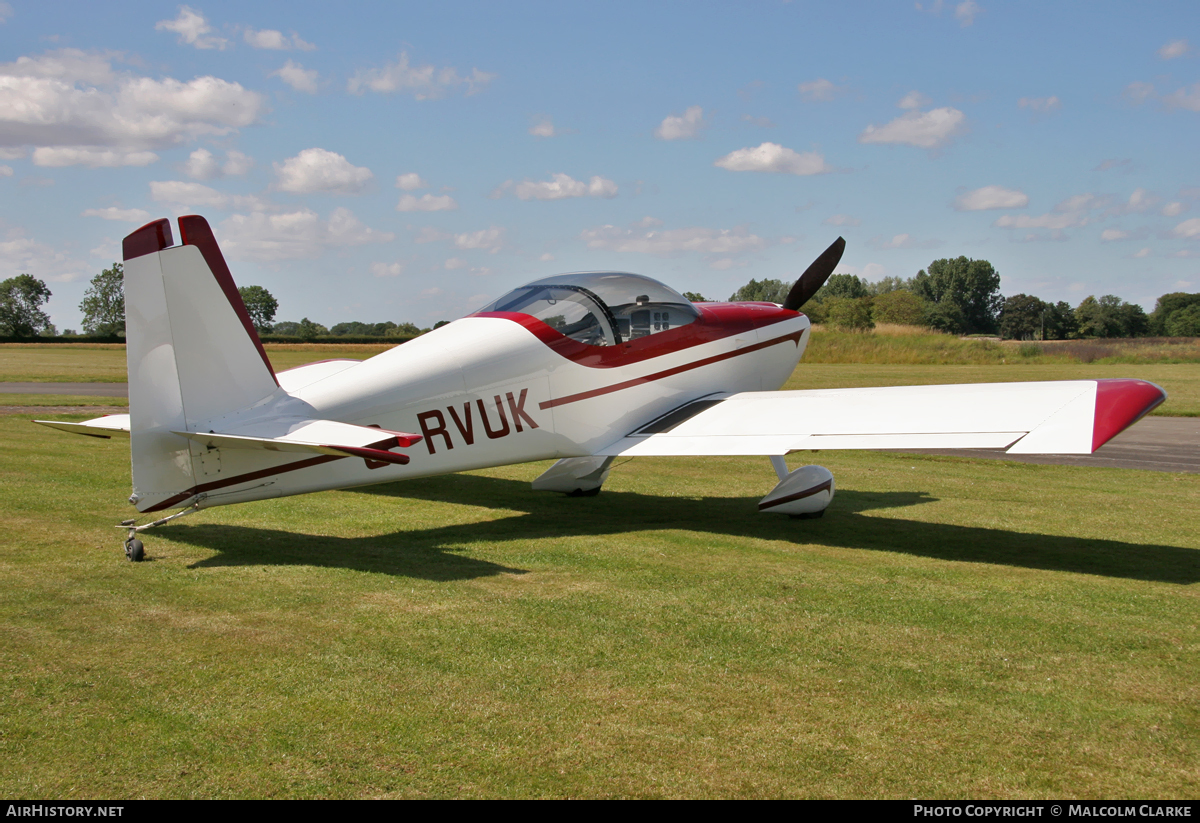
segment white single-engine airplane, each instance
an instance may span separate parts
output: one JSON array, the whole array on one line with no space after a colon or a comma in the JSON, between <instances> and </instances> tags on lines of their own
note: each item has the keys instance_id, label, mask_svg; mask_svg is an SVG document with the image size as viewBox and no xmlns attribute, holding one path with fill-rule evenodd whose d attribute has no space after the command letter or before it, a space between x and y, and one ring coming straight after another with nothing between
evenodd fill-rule
<instances>
[{"instance_id":1,"label":"white single-engine airplane","mask_svg":"<svg viewBox=\"0 0 1200 823\"><path fill-rule=\"evenodd\" d=\"M1132 379L791 391L777 391L792 374L810 338L810 320L799 310L834 271L845 245L840 237L797 281L783 305L762 302L694 303L647 276L612 272L565 273L523 285L474 313L362 362L332 359L275 374L205 218L179 217L182 244L175 246L167 219L151 222L123 239L130 413L76 423L36 421L62 430L101 437L123 434L131 437L133 504L140 513L181 510L142 526L125 520L127 557L139 561L145 552L137 532L201 508L554 458L557 462L533 482L533 488L583 496L598 493L618 455L769 455L780 481L759 504L760 511L812 517L821 515L835 493L832 474L817 465L788 471L783 455L797 449L1006 448L1009 453L1089 454L1166 399L1158 385Z\"/></svg>"}]
</instances>

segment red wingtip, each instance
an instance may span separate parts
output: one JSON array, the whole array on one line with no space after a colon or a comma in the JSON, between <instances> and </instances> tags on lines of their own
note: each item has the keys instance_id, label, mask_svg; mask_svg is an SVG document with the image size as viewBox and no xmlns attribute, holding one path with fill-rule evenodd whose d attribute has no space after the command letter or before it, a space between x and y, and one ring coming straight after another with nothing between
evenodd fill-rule
<instances>
[{"instance_id":1,"label":"red wingtip","mask_svg":"<svg viewBox=\"0 0 1200 823\"><path fill-rule=\"evenodd\" d=\"M1092 447L1093 452L1109 440L1136 422L1166 400L1167 394L1161 387L1146 381L1124 378L1097 380L1097 388Z\"/></svg>"},{"instance_id":2,"label":"red wingtip","mask_svg":"<svg viewBox=\"0 0 1200 823\"><path fill-rule=\"evenodd\" d=\"M135 258L160 251L173 245L173 237L170 222L165 218L150 222L123 238L123 260L128 261Z\"/></svg>"}]
</instances>

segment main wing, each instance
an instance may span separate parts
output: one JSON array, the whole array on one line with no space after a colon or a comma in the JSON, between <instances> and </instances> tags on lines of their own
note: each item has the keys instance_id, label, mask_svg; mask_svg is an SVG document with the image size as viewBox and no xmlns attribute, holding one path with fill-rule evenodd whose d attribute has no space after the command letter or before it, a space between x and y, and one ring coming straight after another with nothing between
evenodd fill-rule
<instances>
[{"instance_id":1,"label":"main wing","mask_svg":"<svg viewBox=\"0 0 1200 823\"><path fill-rule=\"evenodd\" d=\"M706 397L689 402L596 452L597 456L704 455L782 455L800 449L1006 448L1010 454L1089 454L1164 401L1167 394L1155 384L1133 379L1094 380L761 392Z\"/></svg>"}]
</instances>

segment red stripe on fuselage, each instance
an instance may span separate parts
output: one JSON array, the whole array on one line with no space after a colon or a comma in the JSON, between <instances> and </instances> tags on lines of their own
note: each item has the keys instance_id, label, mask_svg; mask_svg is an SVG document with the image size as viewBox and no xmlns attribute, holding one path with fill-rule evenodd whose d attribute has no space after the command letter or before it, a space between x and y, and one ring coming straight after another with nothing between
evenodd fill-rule
<instances>
[{"instance_id":1,"label":"red stripe on fuselage","mask_svg":"<svg viewBox=\"0 0 1200 823\"><path fill-rule=\"evenodd\" d=\"M793 341L798 345L804 331L798 331L791 334L681 365L673 368L598 388L538 403L541 410L580 401L655 381L694 369L757 351L787 341Z\"/></svg>"}]
</instances>

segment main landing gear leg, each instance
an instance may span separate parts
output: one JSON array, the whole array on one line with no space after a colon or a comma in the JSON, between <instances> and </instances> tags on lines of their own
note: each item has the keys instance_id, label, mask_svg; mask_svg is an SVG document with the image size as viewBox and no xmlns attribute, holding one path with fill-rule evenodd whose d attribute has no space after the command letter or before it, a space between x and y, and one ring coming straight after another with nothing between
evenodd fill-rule
<instances>
[{"instance_id":1,"label":"main landing gear leg","mask_svg":"<svg viewBox=\"0 0 1200 823\"><path fill-rule=\"evenodd\" d=\"M191 506L168 516L146 524L138 526L135 519L123 521L117 528L127 529L127 535L124 541L124 549L127 559L133 562L141 562L145 557L145 550L143 542L137 537L138 533L144 530L158 526L199 510L201 501L197 501Z\"/></svg>"}]
</instances>

